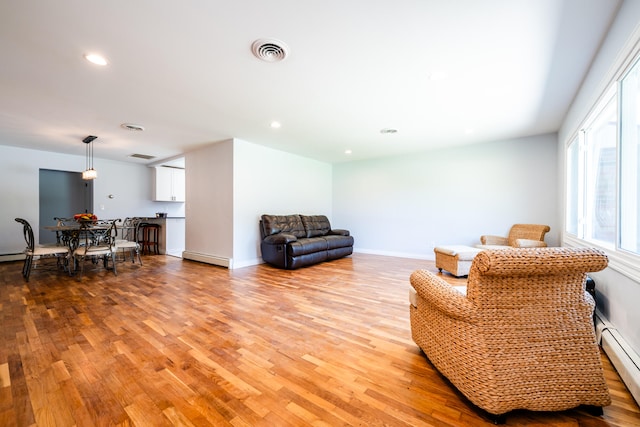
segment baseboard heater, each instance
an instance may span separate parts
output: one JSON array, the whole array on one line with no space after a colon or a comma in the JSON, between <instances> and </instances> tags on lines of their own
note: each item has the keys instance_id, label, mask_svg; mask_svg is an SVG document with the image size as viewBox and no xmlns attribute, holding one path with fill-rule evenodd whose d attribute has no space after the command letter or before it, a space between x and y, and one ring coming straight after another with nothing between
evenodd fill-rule
<instances>
[{"instance_id":1,"label":"baseboard heater","mask_svg":"<svg viewBox=\"0 0 640 427\"><path fill-rule=\"evenodd\" d=\"M233 260L231 259L212 255L189 251L184 251L182 254L183 259L185 259L226 267L232 270L233 266Z\"/></svg>"},{"instance_id":2,"label":"baseboard heater","mask_svg":"<svg viewBox=\"0 0 640 427\"><path fill-rule=\"evenodd\" d=\"M597 339L624 383L629 390L636 403L640 404L640 356L632 349L613 325L609 323L603 315L596 309L596 335Z\"/></svg>"},{"instance_id":3,"label":"baseboard heater","mask_svg":"<svg viewBox=\"0 0 640 427\"><path fill-rule=\"evenodd\" d=\"M0 254L0 262L16 261L20 260L24 260L25 256L24 253L19 253L15 254Z\"/></svg>"}]
</instances>

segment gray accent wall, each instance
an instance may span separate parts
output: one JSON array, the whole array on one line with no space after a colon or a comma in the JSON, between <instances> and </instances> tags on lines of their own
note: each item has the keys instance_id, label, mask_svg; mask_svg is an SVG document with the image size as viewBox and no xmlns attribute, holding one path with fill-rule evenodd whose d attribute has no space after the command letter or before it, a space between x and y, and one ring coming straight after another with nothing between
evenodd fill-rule
<instances>
[{"instance_id":1,"label":"gray accent wall","mask_svg":"<svg viewBox=\"0 0 640 427\"><path fill-rule=\"evenodd\" d=\"M83 181L81 172L75 172L41 169L39 173L39 219L40 233L39 244L56 243L55 233L42 228L56 224L55 217L67 218L79 213L92 212L93 206L93 180Z\"/></svg>"}]
</instances>

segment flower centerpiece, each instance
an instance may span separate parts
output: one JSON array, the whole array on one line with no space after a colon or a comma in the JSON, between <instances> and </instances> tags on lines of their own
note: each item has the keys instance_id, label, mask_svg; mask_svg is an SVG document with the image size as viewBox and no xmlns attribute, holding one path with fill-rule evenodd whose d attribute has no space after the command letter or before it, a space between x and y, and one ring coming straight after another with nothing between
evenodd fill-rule
<instances>
[{"instance_id":1,"label":"flower centerpiece","mask_svg":"<svg viewBox=\"0 0 640 427\"><path fill-rule=\"evenodd\" d=\"M97 216L91 213L82 213L78 214L75 214L73 218L77 222L94 222L98 220Z\"/></svg>"}]
</instances>

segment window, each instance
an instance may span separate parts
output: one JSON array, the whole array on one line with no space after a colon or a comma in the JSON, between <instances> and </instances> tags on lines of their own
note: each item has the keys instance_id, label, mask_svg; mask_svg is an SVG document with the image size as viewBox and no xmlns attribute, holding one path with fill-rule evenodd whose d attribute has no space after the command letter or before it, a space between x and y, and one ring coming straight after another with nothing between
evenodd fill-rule
<instances>
[{"instance_id":1,"label":"window","mask_svg":"<svg viewBox=\"0 0 640 427\"><path fill-rule=\"evenodd\" d=\"M615 200L616 182L616 144L617 120L615 96L610 96L603 108L595 118L590 128L584 130L584 134L587 160L586 167L586 197L586 217L584 238L588 240L596 240L604 244L613 246L615 242L616 212Z\"/></svg>"},{"instance_id":2,"label":"window","mask_svg":"<svg viewBox=\"0 0 640 427\"><path fill-rule=\"evenodd\" d=\"M620 158L620 248L640 255L640 218L639 214L640 192L640 175L638 171L640 164L639 150L640 142L640 66L637 61L621 82L621 99Z\"/></svg>"},{"instance_id":3,"label":"window","mask_svg":"<svg viewBox=\"0 0 640 427\"><path fill-rule=\"evenodd\" d=\"M565 231L569 240L576 239L601 247L624 260L631 256L636 265L640 251L640 61L636 60L626 73L610 87L584 123L582 129L568 144L566 154L566 206Z\"/></svg>"},{"instance_id":4,"label":"window","mask_svg":"<svg viewBox=\"0 0 640 427\"><path fill-rule=\"evenodd\" d=\"M581 204L582 198L579 196L583 194L582 182L579 177L583 175L579 167L583 165L580 161L580 155L581 153L579 140L577 136L570 144L567 150L567 163L566 167L567 181L567 189L566 198L567 202L566 215L566 228L567 232L578 237L579 222L582 217L580 213L583 209Z\"/></svg>"},{"instance_id":5,"label":"window","mask_svg":"<svg viewBox=\"0 0 640 427\"><path fill-rule=\"evenodd\" d=\"M614 87L607 94L587 122L585 127L569 146L567 153L567 210L566 231L582 239L595 242L606 247L615 247L616 229L616 147L617 122L616 92Z\"/></svg>"}]
</instances>

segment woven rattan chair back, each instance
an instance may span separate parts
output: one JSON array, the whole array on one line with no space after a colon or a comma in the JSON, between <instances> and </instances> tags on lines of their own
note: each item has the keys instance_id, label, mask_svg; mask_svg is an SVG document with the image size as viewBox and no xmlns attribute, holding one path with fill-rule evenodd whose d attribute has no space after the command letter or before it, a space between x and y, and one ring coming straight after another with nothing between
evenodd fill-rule
<instances>
[{"instance_id":1,"label":"woven rattan chair back","mask_svg":"<svg viewBox=\"0 0 640 427\"><path fill-rule=\"evenodd\" d=\"M449 379L471 402L492 414L501 414L517 409L552 411L568 409L583 405L602 407L611 402L596 342L592 316L595 305L593 298L585 290L586 273L599 271L607 267L607 256L596 249L544 248L513 248L481 251L474 259L468 277L466 296L457 292L439 276L428 271L418 270L411 275L411 283L417 294L417 304L410 304L412 337L439 371Z\"/></svg>"}]
</instances>

